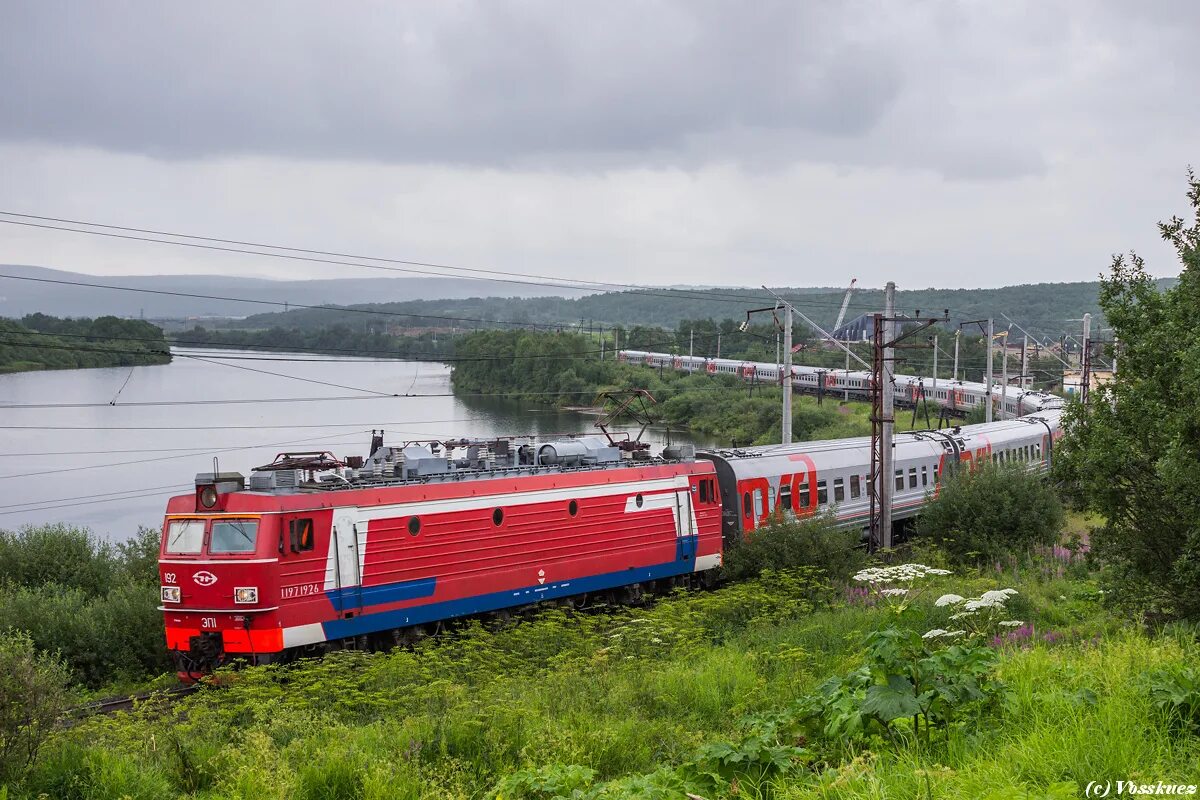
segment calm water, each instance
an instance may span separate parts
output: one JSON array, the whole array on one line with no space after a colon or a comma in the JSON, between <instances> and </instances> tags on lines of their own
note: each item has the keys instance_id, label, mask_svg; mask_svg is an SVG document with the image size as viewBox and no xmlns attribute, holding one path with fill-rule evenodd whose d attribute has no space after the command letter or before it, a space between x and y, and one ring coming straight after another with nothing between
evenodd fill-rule
<instances>
[{"instance_id":1,"label":"calm water","mask_svg":"<svg viewBox=\"0 0 1200 800\"><path fill-rule=\"evenodd\" d=\"M0 528L57 521L82 525L116 541L128 537L140 525L159 526L167 497L192 491L194 473L212 471L215 456L221 470L244 472L272 460L281 450L330 450L338 455L366 455L372 427L385 429L387 441L478 436L593 432L593 417L491 398L450 397L449 367L427 363L322 358L303 362L241 361L214 362L179 357L166 366L37 372L0 375L0 404L49 403L109 403L119 393L116 404L93 408L5 409L0 412ZM265 398L328 398L363 394L352 390L312 384L280 376L255 373L244 367L376 391L439 395L435 397L340 399L318 401L169 406L138 406L121 404L187 400L255 400ZM665 432L653 429L643 437L660 448ZM181 348L177 353L203 357L208 351Z\"/></svg>"}]
</instances>

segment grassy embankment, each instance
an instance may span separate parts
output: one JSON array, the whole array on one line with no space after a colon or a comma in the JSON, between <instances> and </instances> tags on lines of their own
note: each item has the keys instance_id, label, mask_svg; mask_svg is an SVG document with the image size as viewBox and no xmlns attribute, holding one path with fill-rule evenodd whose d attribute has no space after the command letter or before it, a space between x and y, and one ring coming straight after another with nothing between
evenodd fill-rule
<instances>
[{"instance_id":1,"label":"grassy embankment","mask_svg":"<svg viewBox=\"0 0 1200 800\"><path fill-rule=\"evenodd\" d=\"M1200 739L1154 707L1152 688L1157 670L1186 668L1200 656L1192 630L1143 633L1102 610L1101 596L1076 564L1043 556L1000 571L970 572L932 579L925 593L902 615L860 590L825 587L804 568L662 601L652 608L580 615L553 609L494 633L474 626L411 651L376 654L346 653L295 667L251 669L236 675L228 689L198 695L170 709L147 706L133 714L94 720L56 735L24 785L13 788L9 797L252 798L682 798L684 790L701 790L704 797L944 798L1077 797L1090 780L1196 782ZM943 591L969 596L1008 585L1019 590L1008 611L1031 624L1006 637L990 677L1003 683L997 702L970 711L924 740L899 722L894 733L845 738L796 735L786 724L829 677L853 670L865 660L864 638L872 631L952 627L951 611L932 602Z\"/></svg>"},{"instance_id":2,"label":"grassy embankment","mask_svg":"<svg viewBox=\"0 0 1200 800\"><path fill-rule=\"evenodd\" d=\"M600 361L597 343L579 334L551 334L522 331L484 331L462 337L458 342L453 378L455 390L460 393L500 394L537 403L567 407L591 405L603 390L647 389L659 403L654 409L663 423L677 429L693 431L725 442L769 443L778 441L781 389L771 385L748 386L745 381L729 375L686 374L618 363L612 359ZM870 435L869 403L855 401L840 403L841 393L831 392L819 406L815 397L795 395L793 405L793 430L796 441ZM897 413L898 429L912 428L911 412ZM916 427L926 426L922 418Z\"/></svg>"},{"instance_id":3,"label":"grassy embankment","mask_svg":"<svg viewBox=\"0 0 1200 800\"><path fill-rule=\"evenodd\" d=\"M68 369L163 364L171 361L168 344L160 328L142 321L103 317L95 319L60 319L40 314L25 316L21 321L0 318L0 373L53 369Z\"/></svg>"}]
</instances>

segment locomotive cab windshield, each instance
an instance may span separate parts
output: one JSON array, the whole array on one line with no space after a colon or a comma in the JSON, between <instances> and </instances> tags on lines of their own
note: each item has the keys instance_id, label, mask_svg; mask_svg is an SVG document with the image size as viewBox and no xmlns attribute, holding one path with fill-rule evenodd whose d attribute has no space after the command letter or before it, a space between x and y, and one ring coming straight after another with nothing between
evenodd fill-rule
<instances>
[{"instance_id":1,"label":"locomotive cab windshield","mask_svg":"<svg viewBox=\"0 0 1200 800\"><path fill-rule=\"evenodd\" d=\"M255 518L239 519L186 518L169 520L164 537L163 549L164 555L206 555L225 556L252 555L257 552L259 537L260 520Z\"/></svg>"}]
</instances>

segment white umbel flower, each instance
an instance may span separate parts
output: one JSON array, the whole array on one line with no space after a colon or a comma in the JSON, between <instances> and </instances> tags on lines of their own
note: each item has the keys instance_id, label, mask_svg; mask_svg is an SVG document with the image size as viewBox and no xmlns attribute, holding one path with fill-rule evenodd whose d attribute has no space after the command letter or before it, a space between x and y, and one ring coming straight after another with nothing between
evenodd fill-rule
<instances>
[{"instance_id":1,"label":"white umbel flower","mask_svg":"<svg viewBox=\"0 0 1200 800\"><path fill-rule=\"evenodd\" d=\"M998 622L998 625L1005 627L1015 628L1023 626L1025 623L1019 620L1006 620Z\"/></svg>"},{"instance_id":2,"label":"white umbel flower","mask_svg":"<svg viewBox=\"0 0 1200 800\"><path fill-rule=\"evenodd\" d=\"M864 569L853 576L854 581L873 583L909 582L932 575L945 575L952 574L948 570L933 568L919 564L904 564L890 567L876 567Z\"/></svg>"},{"instance_id":3,"label":"white umbel flower","mask_svg":"<svg viewBox=\"0 0 1200 800\"><path fill-rule=\"evenodd\" d=\"M942 607L963 602L966 599L956 594L944 594L935 601L935 606Z\"/></svg>"},{"instance_id":4,"label":"white umbel flower","mask_svg":"<svg viewBox=\"0 0 1200 800\"><path fill-rule=\"evenodd\" d=\"M922 639L929 639L936 638L944 636L950 632L946 630L938 628L929 631L923 635Z\"/></svg>"},{"instance_id":5,"label":"white umbel flower","mask_svg":"<svg viewBox=\"0 0 1200 800\"><path fill-rule=\"evenodd\" d=\"M903 596L908 594L908 590L901 588L888 588L880 590L881 595L892 597L895 596Z\"/></svg>"}]
</instances>

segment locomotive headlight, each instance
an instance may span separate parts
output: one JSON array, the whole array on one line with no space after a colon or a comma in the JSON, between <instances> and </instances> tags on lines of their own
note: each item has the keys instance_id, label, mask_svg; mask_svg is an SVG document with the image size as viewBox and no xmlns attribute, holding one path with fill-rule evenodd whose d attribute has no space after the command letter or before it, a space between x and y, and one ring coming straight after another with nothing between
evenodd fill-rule
<instances>
[{"instance_id":1,"label":"locomotive headlight","mask_svg":"<svg viewBox=\"0 0 1200 800\"><path fill-rule=\"evenodd\" d=\"M165 603L177 603L181 602L181 589L177 586L161 586L161 600Z\"/></svg>"},{"instance_id":2,"label":"locomotive headlight","mask_svg":"<svg viewBox=\"0 0 1200 800\"><path fill-rule=\"evenodd\" d=\"M258 591L257 587L236 587L234 591L234 602L240 604L252 604L258 602Z\"/></svg>"},{"instance_id":3,"label":"locomotive headlight","mask_svg":"<svg viewBox=\"0 0 1200 800\"><path fill-rule=\"evenodd\" d=\"M211 509L216 505L218 498L218 493L216 487L212 485L208 485L203 488L200 493L200 501L203 507Z\"/></svg>"}]
</instances>

